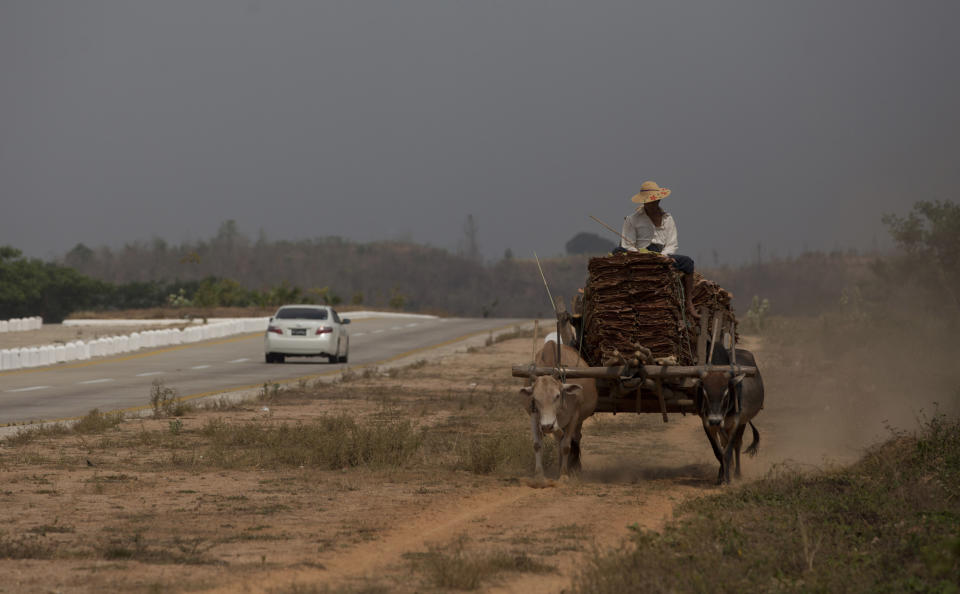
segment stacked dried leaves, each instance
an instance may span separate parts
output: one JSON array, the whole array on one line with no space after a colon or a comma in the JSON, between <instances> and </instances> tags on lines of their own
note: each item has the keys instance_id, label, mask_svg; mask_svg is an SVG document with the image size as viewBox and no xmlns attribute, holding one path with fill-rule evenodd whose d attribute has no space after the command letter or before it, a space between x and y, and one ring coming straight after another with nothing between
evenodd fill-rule
<instances>
[{"instance_id":1,"label":"stacked dried leaves","mask_svg":"<svg viewBox=\"0 0 960 594\"><path fill-rule=\"evenodd\" d=\"M687 364L692 362L687 333L683 329L684 317L680 275L673 267L671 259L655 253L626 253L591 259L588 266L589 276L584 293L584 341L583 350L586 360L593 365L598 365L615 351L630 353L640 344L650 350L654 357L676 357L678 363Z\"/></svg>"},{"instance_id":2,"label":"stacked dried leaves","mask_svg":"<svg viewBox=\"0 0 960 594\"><path fill-rule=\"evenodd\" d=\"M599 365L616 351L631 354L639 344L650 350L655 358L673 357L678 365L695 364L696 329L690 321L689 313L685 311L681 275L674 267L671 259L655 252L619 254L591 259L588 266L589 276L584 292L583 315L583 356L592 365ZM726 310L731 313L731 294L714 283L696 274L693 301L696 307L705 307L710 311Z\"/></svg>"},{"instance_id":3,"label":"stacked dried leaves","mask_svg":"<svg viewBox=\"0 0 960 594\"><path fill-rule=\"evenodd\" d=\"M737 323L732 306L732 294L721 287L716 283L703 277L700 273L695 273L694 280L693 302L698 311L703 311L704 307L709 312L707 318L708 328L713 328L713 317L720 312L725 312L727 317L733 321L736 337L739 341L739 335L736 331ZM691 332L691 340L696 340L696 332Z\"/></svg>"},{"instance_id":4,"label":"stacked dried leaves","mask_svg":"<svg viewBox=\"0 0 960 594\"><path fill-rule=\"evenodd\" d=\"M695 273L694 278L694 290L692 299L694 304L697 308L706 307L709 311L726 310L732 313L732 294L727 291L714 282L705 278L700 273Z\"/></svg>"}]
</instances>

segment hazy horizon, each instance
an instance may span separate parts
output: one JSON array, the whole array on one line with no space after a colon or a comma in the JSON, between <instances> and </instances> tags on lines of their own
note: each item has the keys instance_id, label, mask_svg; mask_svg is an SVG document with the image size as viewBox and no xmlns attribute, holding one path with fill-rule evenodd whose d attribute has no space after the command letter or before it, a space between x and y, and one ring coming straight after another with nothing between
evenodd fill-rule
<instances>
[{"instance_id":1,"label":"hazy horizon","mask_svg":"<svg viewBox=\"0 0 960 594\"><path fill-rule=\"evenodd\" d=\"M889 249L882 213L905 214L916 200L955 200L960 152L960 78L954 65L960 42L951 30L960 6L951 2L736 3L512 2L229 2L14 1L0 1L0 240L34 257L60 258L76 244L117 246L158 237L172 243L210 238L229 218L249 238L292 239L338 236L360 242L400 238L456 251L467 215L474 215L484 258L497 261L508 247L518 257L561 255L565 242L580 231L615 237L588 218L594 215L616 228L633 207L629 199L648 178L674 190L663 206L677 218L681 251L707 264L752 262L759 243L768 257L813 251Z\"/></svg>"}]
</instances>

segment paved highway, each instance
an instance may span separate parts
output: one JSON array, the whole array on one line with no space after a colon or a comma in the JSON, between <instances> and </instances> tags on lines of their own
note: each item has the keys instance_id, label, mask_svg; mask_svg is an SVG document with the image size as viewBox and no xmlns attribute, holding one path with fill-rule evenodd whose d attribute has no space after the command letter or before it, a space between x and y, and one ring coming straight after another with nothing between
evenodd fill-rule
<instances>
[{"instance_id":1,"label":"paved highway","mask_svg":"<svg viewBox=\"0 0 960 594\"><path fill-rule=\"evenodd\" d=\"M522 323L527 320L439 318L371 318L350 323L350 359L348 364L328 364L325 358L289 358L285 364L265 364L262 332L205 342L163 348L69 364L0 373L0 424L62 419L81 416L95 408L105 411L149 406L151 383L158 380L185 398L259 387L266 382L281 382L336 374L348 366L376 365L465 338Z\"/></svg>"}]
</instances>

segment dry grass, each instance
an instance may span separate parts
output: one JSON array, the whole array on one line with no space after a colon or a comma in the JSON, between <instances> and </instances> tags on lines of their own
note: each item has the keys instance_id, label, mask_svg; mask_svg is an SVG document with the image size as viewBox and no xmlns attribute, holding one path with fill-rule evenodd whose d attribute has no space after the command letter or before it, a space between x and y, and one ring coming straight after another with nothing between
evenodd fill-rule
<instances>
[{"instance_id":1,"label":"dry grass","mask_svg":"<svg viewBox=\"0 0 960 594\"><path fill-rule=\"evenodd\" d=\"M194 407L182 407L175 391L157 382L146 397L153 409L151 417L124 420L118 415L94 410L72 426L56 425L25 430L1 442L0 463L7 477L0 504L26 510L9 532L0 533L0 569L5 560L66 561L71 568L94 562L110 562L114 571L73 574L87 588L167 590L201 586L222 567L254 571L286 566L309 566L317 554L377 540L397 498L420 502L440 501L482 482L533 470L526 419L512 398L516 385L501 366L496 371L503 377L490 381L490 369L478 367L457 378L424 360L386 373L371 368L339 382L283 386L266 384L256 402L236 403L220 400ZM304 526L297 518L305 513L320 514L348 509L358 499L371 507L366 514L341 516L354 518ZM539 566L529 559L523 563L492 557L482 572L533 571ZM378 583L337 590L306 584L279 591L386 591ZM195 568L189 581L173 582L159 569L170 564ZM275 550L291 551L284 560L272 561ZM149 580L127 570L134 567L146 568ZM51 516L62 507L68 521ZM256 557L238 562L236 554ZM264 546L262 553L246 553Z\"/></svg>"},{"instance_id":2,"label":"dry grass","mask_svg":"<svg viewBox=\"0 0 960 594\"><path fill-rule=\"evenodd\" d=\"M203 454L189 460L195 465L228 469L254 468L311 467L337 469L363 466L371 468L407 466L418 452L424 439L422 430L417 430L410 421L398 420L382 423L360 423L345 415L320 418L306 423L277 423L266 420L253 420L240 423L231 423L219 418L208 420L200 430L200 437L193 449Z\"/></svg>"},{"instance_id":3,"label":"dry grass","mask_svg":"<svg viewBox=\"0 0 960 594\"><path fill-rule=\"evenodd\" d=\"M50 438L71 435L98 434L118 427L123 420L122 413L102 413L97 409L93 409L86 415L73 423L53 423L25 428L19 431L15 435L5 438L4 443L11 446L23 446L39 439Z\"/></svg>"},{"instance_id":4,"label":"dry grass","mask_svg":"<svg viewBox=\"0 0 960 594\"><path fill-rule=\"evenodd\" d=\"M425 553L406 555L414 570L423 575L427 585L444 590L474 590L503 573L513 572L534 573L551 573L555 568L531 557L523 550L484 552L480 553L467 551L468 538L462 536L452 543L430 546Z\"/></svg>"}]
</instances>

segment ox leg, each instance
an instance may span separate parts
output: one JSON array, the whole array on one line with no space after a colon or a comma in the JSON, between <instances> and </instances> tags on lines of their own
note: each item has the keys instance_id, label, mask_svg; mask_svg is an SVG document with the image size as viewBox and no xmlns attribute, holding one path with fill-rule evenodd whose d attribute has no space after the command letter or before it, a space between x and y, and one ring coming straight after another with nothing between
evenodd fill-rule
<instances>
[{"instance_id":1,"label":"ox leg","mask_svg":"<svg viewBox=\"0 0 960 594\"><path fill-rule=\"evenodd\" d=\"M721 468L722 482L728 484L731 482L731 474L730 470L733 462L733 454L734 454L736 438L732 431L726 433L726 445L723 449L723 459L721 462Z\"/></svg>"},{"instance_id":2,"label":"ox leg","mask_svg":"<svg viewBox=\"0 0 960 594\"><path fill-rule=\"evenodd\" d=\"M542 434L540 428L539 419L537 415L531 415L531 420L533 439L533 447L535 455L535 476L542 478L544 475L544 471L542 457Z\"/></svg>"},{"instance_id":3,"label":"ox leg","mask_svg":"<svg viewBox=\"0 0 960 594\"><path fill-rule=\"evenodd\" d=\"M571 444L572 440L570 434L564 434L559 441L560 478L564 479L569 477L570 464Z\"/></svg>"},{"instance_id":4,"label":"ox leg","mask_svg":"<svg viewBox=\"0 0 960 594\"><path fill-rule=\"evenodd\" d=\"M570 443L569 467L571 471L576 472L580 471L582 467L581 462L581 451L580 444L582 436L581 427L577 427L574 433Z\"/></svg>"},{"instance_id":5,"label":"ox leg","mask_svg":"<svg viewBox=\"0 0 960 594\"><path fill-rule=\"evenodd\" d=\"M703 425L707 437L712 447L714 453L720 465L720 467L717 479L717 484L721 484L723 482L724 472L724 454L721 450L717 442L719 438L715 435L716 431L712 433L705 421Z\"/></svg>"},{"instance_id":6,"label":"ox leg","mask_svg":"<svg viewBox=\"0 0 960 594\"><path fill-rule=\"evenodd\" d=\"M732 463L733 454L733 450L732 443L728 443L727 447L724 452L724 461L723 468L724 482L728 484L731 482L731 474L730 470Z\"/></svg>"}]
</instances>

